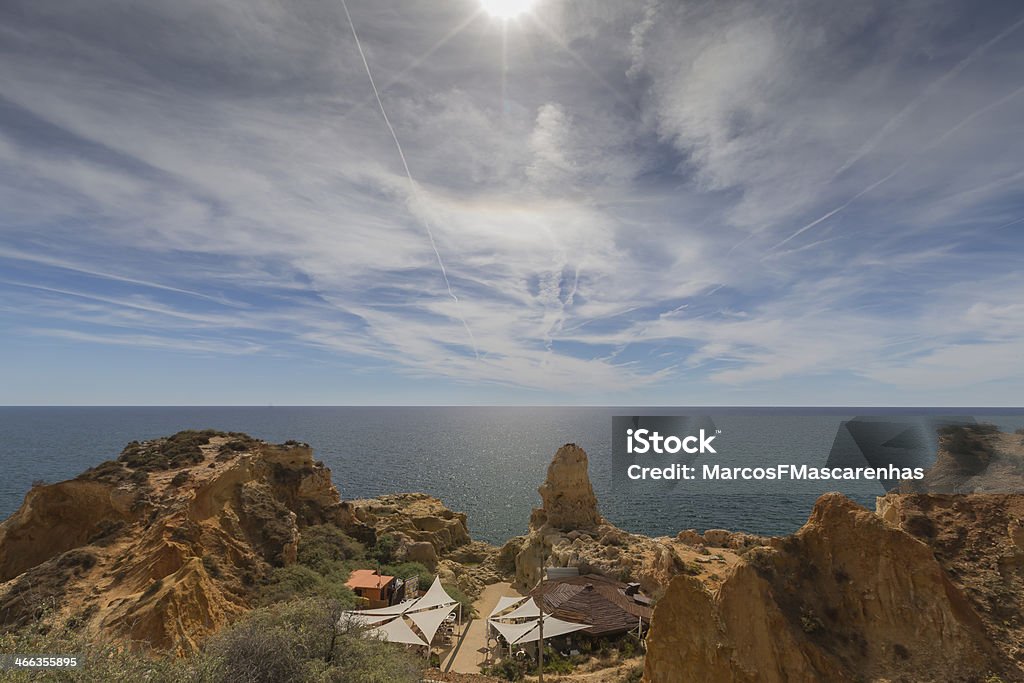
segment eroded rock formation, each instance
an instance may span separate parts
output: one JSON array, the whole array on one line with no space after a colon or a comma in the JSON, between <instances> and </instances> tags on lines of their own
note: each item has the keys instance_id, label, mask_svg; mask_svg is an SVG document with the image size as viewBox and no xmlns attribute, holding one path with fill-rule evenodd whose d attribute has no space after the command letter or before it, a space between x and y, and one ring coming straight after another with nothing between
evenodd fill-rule
<instances>
[{"instance_id":1,"label":"eroded rock formation","mask_svg":"<svg viewBox=\"0 0 1024 683\"><path fill-rule=\"evenodd\" d=\"M441 500L423 493L386 494L377 498L348 501L343 505L352 512L354 519L372 529L380 536L390 535L396 543L395 554L400 561L419 562L436 571L443 582L457 586L468 595L477 596L485 585L499 581L501 577L495 565L498 549L484 542L471 540L465 514L451 511Z\"/></svg>"},{"instance_id":2,"label":"eroded rock formation","mask_svg":"<svg viewBox=\"0 0 1024 683\"><path fill-rule=\"evenodd\" d=\"M595 573L619 580L638 581L646 592L659 595L673 577L681 573L699 576L714 584L721 569L736 561L735 549L762 540L740 534L709 532L705 536L682 534L677 538L653 538L629 533L609 523L600 515L588 473L588 458L584 450L575 444L566 444L557 451L547 472L547 477L539 489L543 505L531 514L528 535L509 540L501 550L498 564L514 576L514 584L521 588L531 588L540 580L544 566L578 567L583 574ZM719 548L713 554L708 547Z\"/></svg>"},{"instance_id":3,"label":"eroded rock formation","mask_svg":"<svg viewBox=\"0 0 1024 683\"><path fill-rule=\"evenodd\" d=\"M716 589L686 576L675 578L654 612L645 667L645 680L651 683L697 680L718 683L805 681L981 681L988 672L1009 672L1007 680L1019 680L964 592L951 580L926 544L838 494L829 494L818 500L808 522L795 535L771 540L771 545L751 548Z\"/></svg>"},{"instance_id":4,"label":"eroded rock formation","mask_svg":"<svg viewBox=\"0 0 1024 683\"><path fill-rule=\"evenodd\" d=\"M200 638L223 624L230 616L248 608L252 586L273 566L282 566L294 561L301 527L329 522L365 534L366 530L342 504L326 467L313 461L311 449L304 444L271 445L239 435L186 433L164 440L130 445L118 461L109 461L71 481L33 487L19 510L0 525L0 625L15 626L30 620L44 607L57 608L55 619L181 652L193 649Z\"/></svg>"}]
</instances>

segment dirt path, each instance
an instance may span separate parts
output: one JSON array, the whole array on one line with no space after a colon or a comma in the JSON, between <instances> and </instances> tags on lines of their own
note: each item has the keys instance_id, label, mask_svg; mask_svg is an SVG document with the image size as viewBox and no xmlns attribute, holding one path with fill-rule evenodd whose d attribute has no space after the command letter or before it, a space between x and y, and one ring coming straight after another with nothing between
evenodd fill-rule
<instances>
[{"instance_id":1,"label":"dirt path","mask_svg":"<svg viewBox=\"0 0 1024 683\"><path fill-rule=\"evenodd\" d=\"M458 641L446 661L442 662L441 670L461 673L480 673L480 664L485 661L487 650L486 633L487 617L502 596L517 596L521 594L513 589L509 583L499 583L486 586L477 600L473 603L478 616L468 623L464 630L464 634Z\"/></svg>"}]
</instances>

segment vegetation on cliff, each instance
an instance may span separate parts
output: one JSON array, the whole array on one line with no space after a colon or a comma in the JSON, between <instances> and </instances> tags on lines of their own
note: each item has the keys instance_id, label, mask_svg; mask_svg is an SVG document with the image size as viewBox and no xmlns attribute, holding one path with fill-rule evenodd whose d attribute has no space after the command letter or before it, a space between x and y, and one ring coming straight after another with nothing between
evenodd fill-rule
<instances>
[{"instance_id":1,"label":"vegetation on cliff","mask_svg":"<svg viewBox=\"0 0 1024 683\"><path fill-rule=\"evenodd\" d=\"M343 602L311 598L289 601L253 610L206 639L200 650L182 658L130 645L123 641L65 628L48 628L43 618L30 627L0 635L0 652L25 653L75 653L81 658L80 667L56 672L2 672L0 681L56 680L72 682L152 683L277 683L284 681L304 683L412 683L419 680L424 661L402 648L370 640L357 631L347 630L339 623Z\"/></svg>"}]
</instances>

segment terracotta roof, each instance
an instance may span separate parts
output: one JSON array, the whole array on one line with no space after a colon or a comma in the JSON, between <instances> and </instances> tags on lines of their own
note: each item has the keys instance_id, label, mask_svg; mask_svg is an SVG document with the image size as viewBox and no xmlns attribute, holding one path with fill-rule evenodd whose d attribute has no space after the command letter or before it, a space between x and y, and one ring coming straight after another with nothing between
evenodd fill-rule
<instances>
[{"instance_id":1,"label":"terracotta roof","mask_svg":"<svg viewBox=\"0 0 1024 683\"><path fill-rule=\"evenodd\" d=\"M530 595L541 601L545 611L568 621L593 624L585 632L595 636L626 632L637 627L639 620L649 623L653 611L651 607L639 604L624 593L628 585L597 575L590 575L560 578L542 582Z\"/></svg>"},{"instance_id":2,"label":"terracotta roof","mask_svg":"<svg viewBox=\"0 0 1024 683\"><path fill-rule=\"evenodd\" d=\"M396 577L385 575L379 575L375 570L369 569L357 569L352 571L349 578L346 582L346 586L353 589L379 589L389 584Z\"/></svg>"}]
</instances>

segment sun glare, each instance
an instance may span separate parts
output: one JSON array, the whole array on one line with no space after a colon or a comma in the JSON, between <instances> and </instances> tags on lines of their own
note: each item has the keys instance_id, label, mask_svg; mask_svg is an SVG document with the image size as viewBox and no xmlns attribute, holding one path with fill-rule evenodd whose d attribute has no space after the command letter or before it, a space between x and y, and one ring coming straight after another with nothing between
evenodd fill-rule
<instances>
[{"instance_id":1,"label":"sun glare","mask_svg":"<svg viewBox=\"0 0 1024 683\"><path fill-rule=\"evenodd\" d=\"M534 0L481 0L481 4L486 12L495 17L503 19L512 19L528 11L534 3Z\"/></svg>"}]
</instances>

